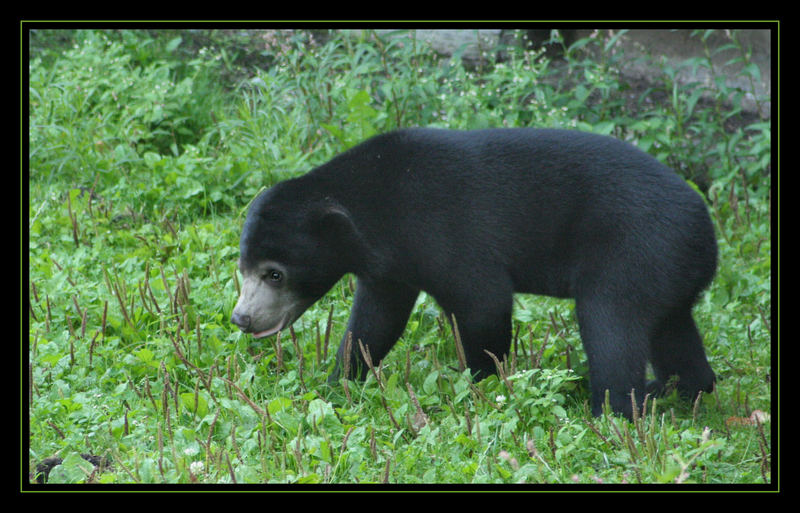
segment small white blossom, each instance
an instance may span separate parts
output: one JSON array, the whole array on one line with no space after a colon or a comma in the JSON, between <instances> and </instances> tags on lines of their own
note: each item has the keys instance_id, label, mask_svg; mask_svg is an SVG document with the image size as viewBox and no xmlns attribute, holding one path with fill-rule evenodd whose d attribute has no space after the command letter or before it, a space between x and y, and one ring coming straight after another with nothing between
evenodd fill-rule
<instances>
[{"instance_id":1,"label":"small white blossom","mask_svg":"<svg viewBox=\"0 0 800 513\"><path fill-rule=\"evenodd\" d=\"M204 463L201 461L195 461L190 464L190 471L191 473L196 475L202 473L204 470Z\"/></svg>"}]
</instances>

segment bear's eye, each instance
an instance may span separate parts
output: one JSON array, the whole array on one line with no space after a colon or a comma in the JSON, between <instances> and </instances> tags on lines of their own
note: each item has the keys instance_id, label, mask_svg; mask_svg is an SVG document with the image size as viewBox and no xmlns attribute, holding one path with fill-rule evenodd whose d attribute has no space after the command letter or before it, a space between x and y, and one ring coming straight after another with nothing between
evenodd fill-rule
<instances>
[{"instance_id":1,"label":"bear's eye","mask_svg":"<svg viewBox=\"0 0 800 513\"><path fill-rule=\"evenodd\" d=\"M268 270L264 276L264 279L268 281L275 282L280 282L282 279L282 273L279 271L272 269L274 270Z\"/></svg>"}]
</instances>

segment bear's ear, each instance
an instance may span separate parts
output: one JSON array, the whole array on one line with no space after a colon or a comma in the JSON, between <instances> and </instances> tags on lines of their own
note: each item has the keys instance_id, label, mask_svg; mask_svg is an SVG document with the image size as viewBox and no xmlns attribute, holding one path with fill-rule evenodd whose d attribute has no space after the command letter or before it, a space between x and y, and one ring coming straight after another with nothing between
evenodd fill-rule
<instances>
[{"instance_id":1,"label":"bear's ear","mask_svg":"<svg viewBox=\"0 0 800 513\"><path fill-rule=\"evenodd\" d=\"M377 260L351 213L343 206L326 197L326 201L315 211L313 223L316 236L323 241L329 250L335 253L337 261L349 272L355 272L359 269L364 269Z\"/></svg>"},{"instance_id":2,"label":"bear's ear","mask_svg":"<svg viewBox=\"0 0 800 513\"><path fill-rule=\"evenodd\" d=\"M315 228L322 237L334 243L334 245L347 244L352 244L358 239L357 230L349 213L345 208L338 204L333 202L328 201L318 209L314 218Z\"/></svg>"}]
</instances>

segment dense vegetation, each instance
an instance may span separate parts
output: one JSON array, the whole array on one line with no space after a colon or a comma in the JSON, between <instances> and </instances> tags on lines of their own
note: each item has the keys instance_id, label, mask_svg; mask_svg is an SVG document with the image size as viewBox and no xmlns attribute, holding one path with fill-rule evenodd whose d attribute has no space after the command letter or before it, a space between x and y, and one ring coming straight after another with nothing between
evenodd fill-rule
<instances>
[{"instance_id":1,"label":"dense vegetation","mask_svg":"<svg viewBox=\"0 0 800 513\"><path fill-rule=\"evenodd\" d=\"M723 50L742 63L742 75L755 82L759 73L735 32L722 34L729 41L675 67L652 56L663 72L659 85L637 89L619 77L627 56L616 46L621 33L602 32L567 45L555 31L549 45L561 51L558 60L524 44L487 50L475 67L466 66L459 56L440 58L409 31L380 36L370 31L299 32L293 31L69 31L37 30L30 32L28 184L28 252L27 359L22 364L29 433L28 459L33 477L37 463L56 455L49 483L771 483L771 146L769 121L742 111L743 94L716 75L710 57ZM397 127L419 125L461 128L516 126L567 127L613 135L633 142L691 180L706 197L717 228L720 251L719 274L694 311L719 381L716 391L689 405L672 396L646 402L646 413L633 424L611 415L593 419L588 411L587 367L570 302L522 295L516 298L513 355L501 376L475 383L458 371L455 338L432 298L422 295L401 341L366 383L324 384L349 313L354 283L347 276L280 338L255 341L228 323L240 283L236 265L239 231L247 205L261 188L303 172L370 135ZM683 84L675 80L679 70L707 68L716 80ZM81 454L97 455L95 469ZM708 44L710 31L693 35Z\"/></svg>"}]
</instances>

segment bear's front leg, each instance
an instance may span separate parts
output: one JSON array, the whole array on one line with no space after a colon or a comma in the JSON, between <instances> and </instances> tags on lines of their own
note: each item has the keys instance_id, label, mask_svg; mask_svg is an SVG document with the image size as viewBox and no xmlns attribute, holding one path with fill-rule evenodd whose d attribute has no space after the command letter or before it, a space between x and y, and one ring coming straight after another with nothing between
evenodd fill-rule
<instances>
[{"instance_id":1,"label":"bear's front leg","mask_svg":"<svg viewBox=\"0 0 800 513\"><path fill-rule=\"evenodd\" d=\"M359 340L368 351L373 365L378 365L402 334L419 293L419 291L401 283L379 281L363 278L359 278L347 330L338 349L336 365L328 379L328 383L334 383L344 374L345 366L348 334L352 334L347 363L347 378L364 379L369 371L359 346Z\"/></svg>"},{"instance_id":2,"label":"bear's front leg","mask_svg":"<svg viewBox=\"0 0 800 513\"><path fill-rule=\"evenodd\" d=\"M499 362L503 362L509 351L511 343L513 295L509 280L502 280L503 274L499 272L487 273L495 278L494 282L486 280L482 283L480 293L464 293L445 298L440 301L452 325L454 317L467 365L476 381L497 373L496 364L487 351L496 357Z\"/></svg>"},{"instance_id":3,"label":"bear's front leg","mask_svg":"<svg viewBox=\"0 0 800 513\"><path fill-rule=\"evenodd\" d=\"M507 356L511 346L511 313L510 309L506 312L501 312L491 316L483 314L478 318L455 315L457 325L467 365L471 372L476 382L489 376L498 373L496 363L488 353L494 355L501 364Z\"/></svg>"}]
</instances>

